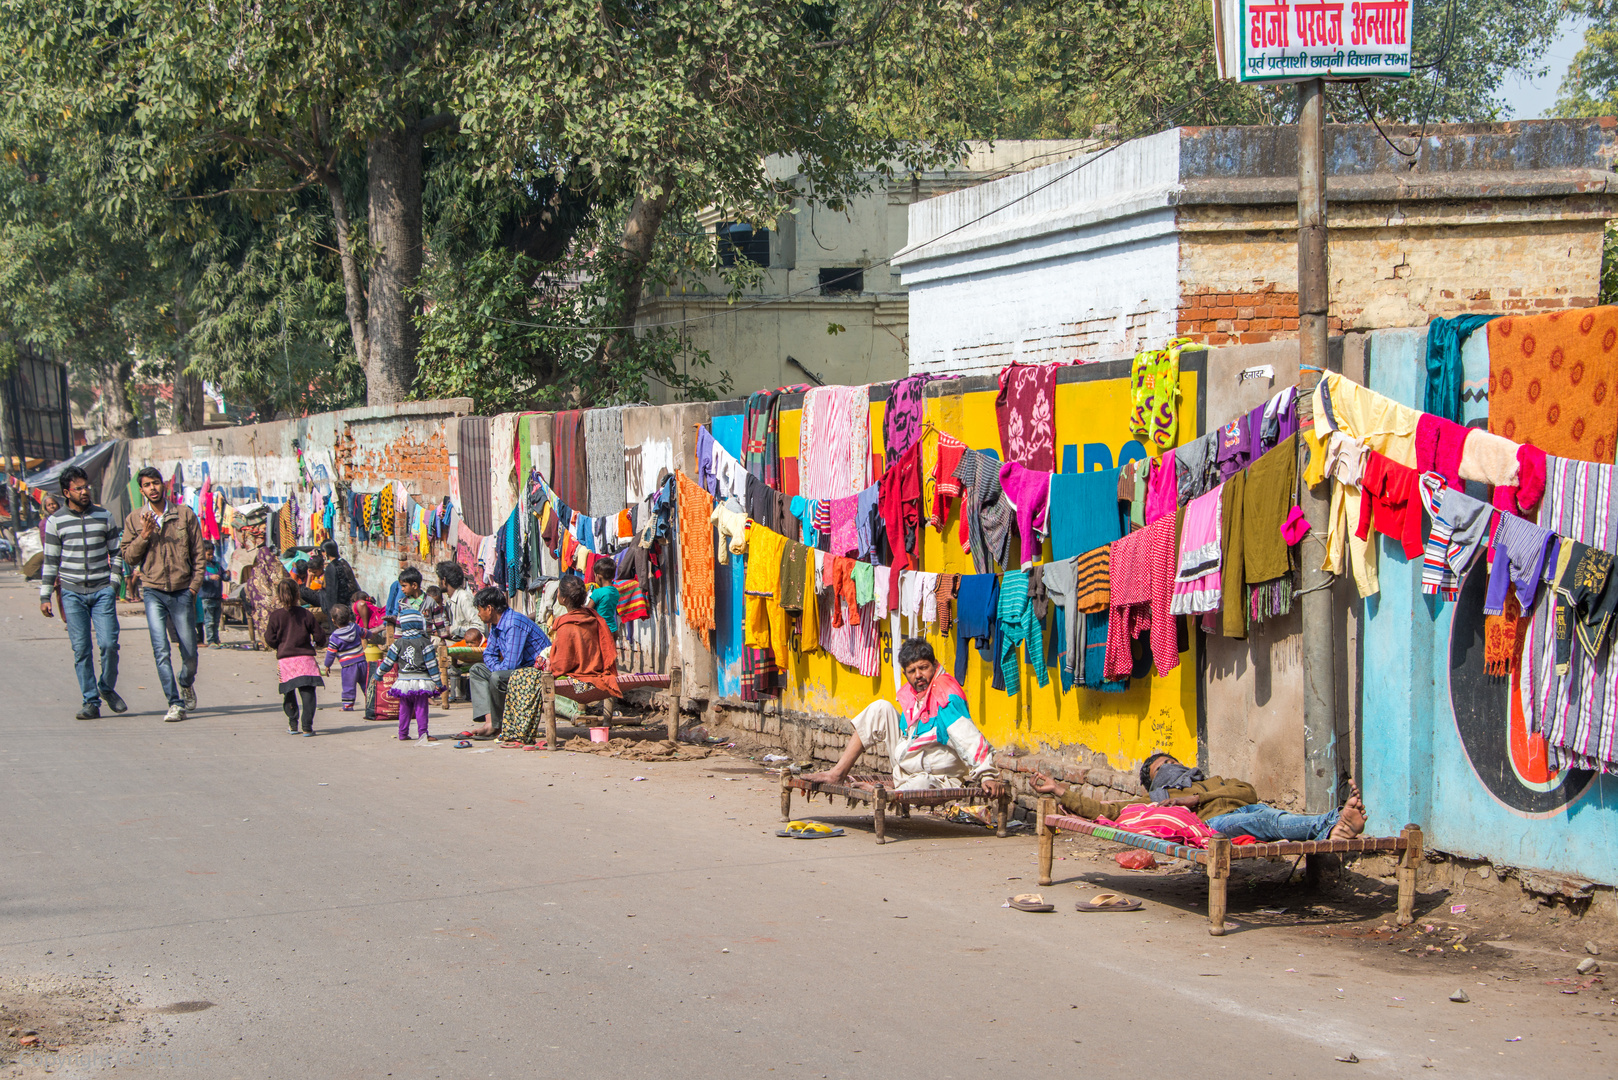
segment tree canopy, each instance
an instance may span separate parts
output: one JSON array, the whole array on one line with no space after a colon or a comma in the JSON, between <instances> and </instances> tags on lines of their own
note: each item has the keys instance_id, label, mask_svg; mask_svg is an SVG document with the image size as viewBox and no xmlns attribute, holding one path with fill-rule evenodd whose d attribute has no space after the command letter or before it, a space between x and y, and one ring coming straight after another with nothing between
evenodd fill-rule
<instances>
[{"instance_id":1,"label":"tree canopy","mask_svg":"<svg viewBox=\"0 0 1618 1080\"><path fill-rule=\"evenodd\" d=\"M105 357L165 354L176 378L208 377L260 412L463 392L487 407L639 400L653 379L689 396L721 391L724 382L668 330L633 330L645 288L717 270L715 244L695 223L698 210L715 206L730 220L773 220L799 199L837 208L900 171L954 160L967 138L1130 137L1176 125L1289 120L1291 89L1234 85L1216 78L1207 0L659 0L539 0L519 6L488 0L255 0L254 4L153 5L130 0L0 0L0 42L13 62L0 92L0 118L23 151L4 181L9 216L0 226L0 279L22 293L0 303L0 335ZM1416 0L1417 78L1331 90L1334 121L1492 120L1507 73L1537 63L1562 0ZM42 188L30 161L70 159ZM49 254L57 271L28 276L25 264ZM765 171L773 155L795 168Z\"/></svg>"}]
</instances>

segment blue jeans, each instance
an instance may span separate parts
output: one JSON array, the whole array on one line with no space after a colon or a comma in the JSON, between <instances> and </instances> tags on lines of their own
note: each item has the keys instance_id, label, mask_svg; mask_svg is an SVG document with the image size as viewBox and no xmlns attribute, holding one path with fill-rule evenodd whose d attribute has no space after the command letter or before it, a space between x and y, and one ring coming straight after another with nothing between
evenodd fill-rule
<instances>
[{"instance_id":1,"label":"blue jeans","mask_svg":"<svg viewBox=\"0 0 1618 1080\"><path fill-rule=\"evenodd\" d=\"M179 688L192 686L197 668L197 647L194 597L191 591L165 592L148 586L142 590L149 633L161 687L170 706L183 704ZM170 634L171 628L181 656L181 666L177 684L170 657Z\"/></svg>"},{"instance_id":2,"label":"blue jeans","mask_svg":"<svg viewBox=\"0 0 1618 1080\"><path fill-rule=\"evenodd\" d=\"M119 628L117 619L115 589L109 585L93 593L82 594L63 589L61 593L61 608L73 650L77 677L85 705L99 704L99 697L114 694L117 679L119 648ZM92 654L92 625L101 654L101 677L98 685Z\"/></svg>"},{"instance_id":3,"label":"blue jeans","mask_svg":"<svg viewBox=\"0 0 1618 1080\"><path fill-rule=\"evenodd\" d=\"M1319 815L1307 815L1282 811L1262 803L1257 803L1207 820L1209 827L1227 837L1251 835L1260 842L1323 840L1328 838L1339 817L1338 809Z\"/></svg>"},{"instance_id":4,"label":"blue jeans","mask_svg":"<svg viewBox=\"0 0 1618 1080\"><path fill-rule=\"evenodd\" d=\"M201 611L201 636L208 644L220 644L220 638L219 634L222 615L222 599L203 597L198 600Z\"/></svg>"}]
</instances>

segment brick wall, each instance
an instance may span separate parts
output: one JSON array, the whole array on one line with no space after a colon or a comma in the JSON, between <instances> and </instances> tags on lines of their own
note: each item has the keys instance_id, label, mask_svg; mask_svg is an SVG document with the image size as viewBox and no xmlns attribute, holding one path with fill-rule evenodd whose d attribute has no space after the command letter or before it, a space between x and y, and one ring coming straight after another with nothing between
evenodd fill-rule
<instances>
[{"instance_id":1,"label":"brick wall","mask_svg":"<svg viewBox=\"0 0 1618 1080\"><path fill-rule=\"evenodd\" d=\"M1295 337L1299 327L1297 291L1283 292L1273 282L1254 289L1225 291L1214 289L1199 289L1181 294L1176 334L1211 345L1257 344L1281 338ZM1335 316L1328 316L1329 331L1333 334L1342 332L1342 320Z\"/></svg>"},{"instance_id":2,"label":"brick wall","mask_svg":"<svg viewBox=\"0 0 1618 1080\"><path fill-rule=\"evenodd\" d=\"M1345 203L1331 207L1329 238L1330 332L1425 326L1434 318L1472 312L1495 313L1549 310L1595 305L1601 264L1604 211L1588 198L1392 203ZM1297 338L1297 225L1293 208L1224 207L1182 208L1180 221L1178 332L1215 346Z\"/></svg>"},{"instance_id":3,"label":"brick wall","mask_svg":"<svg viewBox=\"0 0 1618 1080\"><path fill-rule=\"evenodd\" d=\"M449 490L449 432L446 424L400 424L395 431L362 432L358 425L345 426L339 433L333 456L341 479L357 486L378 485L387 480L399 480L413 493L430 496L454 495Z\"/></svg>"}]
</instances>

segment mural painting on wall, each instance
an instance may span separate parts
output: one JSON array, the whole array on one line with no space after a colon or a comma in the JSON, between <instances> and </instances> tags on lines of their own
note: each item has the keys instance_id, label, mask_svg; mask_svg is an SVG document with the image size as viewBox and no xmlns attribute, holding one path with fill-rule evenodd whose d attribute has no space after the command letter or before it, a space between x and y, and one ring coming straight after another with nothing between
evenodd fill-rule
<instances>
[{"instance_id":1,"label":"mural painting on wall","mask_svg":"<svg viewBox=\"0 0 1618 1080\"><path fill-rule=\"evenodd\" d=\"M1451 707L1459 737L1474 775L1495 800L1519 816L1542 818L1561 814L1587 790L1595 774L1586 770L1553 770L1548 764L1544 736L1529 731L1521 702L1521 678L1488 675L1483 668L1484 618L1482 612L1488 574L1484 560L1479 560L1467 577L1450 626L1448 663Z\"/></svg>"}]
</instances>

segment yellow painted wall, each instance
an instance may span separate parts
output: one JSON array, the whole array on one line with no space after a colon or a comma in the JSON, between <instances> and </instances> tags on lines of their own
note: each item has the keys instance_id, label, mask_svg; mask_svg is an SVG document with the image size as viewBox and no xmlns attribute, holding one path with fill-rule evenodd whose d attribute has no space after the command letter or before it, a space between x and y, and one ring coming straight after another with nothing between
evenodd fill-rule
<instances>
[{"instance_id":1,"label":"yellow painted wall","mask_svg":"<svg viewBox=\"0 0 1618 1080\"><path fill-rule=\"evenodd\" d=\"M1057 670L1050 669L1051 685L1041 688L1025 664L1021 693L1014 698L991 688L991 672L971 645L964 688L974 717L987 738L998 747L1079 746L1105 754L1115 768L1132 768L1154 750L1164 750L1185 761L1197 761L1197 665L1195 639L1178 667L1166 676L1135 680L1124 693L1106 693L1078 688L1062 694ZM1130 398L1127 378L1058 384L1056 392L1057 460L1062 462L1064 446L1076 443L1079 466L1085 462L1085 444L1106 444L1114 464L1133 440L1126 428ZM880 675L868 679L823 652L793 656L783 705L788 710L849 717L878 695L893 698L892 662L885 647ZM926 420L974 448L1000 448L993 390L926 400ZM973 573L971 559L957 541L959 502L955 503L943 533L924 528L921 568L926 571ZM800 412L782 410L780 434L783 456L796 452ZM956 642L954 634L929 636L944 668L953 667ZM1181 375L1181 402L1196 403L1200 390L1195 372ZM1187 406L1180 424L1181 443L1197 437L1194 411ZM872 404L872 448L882 447L881 404ZM924 469L930 471L935 439L929 438L924 449ZM923 502L930 507L933 489L927 484ZM1048 541L1040 559L1051 559ZM1138 442L1128 456L1139 456Z\"/></svg>"}]
</instances>

